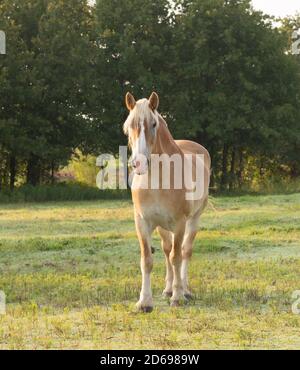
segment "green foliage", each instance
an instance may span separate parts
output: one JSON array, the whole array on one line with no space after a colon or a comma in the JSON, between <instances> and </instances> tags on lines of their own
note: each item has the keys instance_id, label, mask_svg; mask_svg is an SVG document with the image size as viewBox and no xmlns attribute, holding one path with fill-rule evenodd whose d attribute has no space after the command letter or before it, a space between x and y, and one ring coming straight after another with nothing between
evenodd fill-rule
<instances>
[{"instance_id":1,"label":"green foliage","mask_svg":"<svg viewBox=\"0 0 300 370\"><path fill-rule=\"evenodd\" d=\"M33 184L53 182L55 171L66 164L78 148L85 155L98 155L104 152L118 154L118 146L127 143L121 127L127 114L123 100L126 92L131 91L137 98L149 96L152 90L156 90L161 98L160 110L166 118L174 137L195 140L208 148L212 157L213 169L212 188L232 191L249 183L249 174L256 176L252 182L262 182L270 172L294 179L300 176L300 168L298 154L300 147L300 69L299 59L290 53L292 30L300 25L298 16L284 19L280 28L275 28L270 17L253 10L249 0L155 0L150 2L145 0L97 0L95 6L89 6L88 1L36 0L2 0L0 7L0 28L7 32L7 56L0 56L0 186L4 188L25 182Z\"/></svg>"},{"instance_id":2,"label":"green foliage","mask_svg":"<svg viewBox=\"0 0 300 370\"><path fill-rule=\"evenodd\" d=\"M98 41L101 52L98 56L96 76L98 77L99 94L96 114L100 118L98 123L99 127L98 144L94 143L101 151L117 153L119 145L127 143L122 131L122 126L127 113L124 107L124 96L127 91L131 91L139 97L148 97L153 90L158 90L167 102L168 90L172 84L170 73L170 62L176 45L172 45L173 41L172 29L170 25L169 0L155 0L150 2L145 0L116 0L110 1L98 0L95 7Z\"/></svg>"},{"instance_id":3,"label":"green foliage","mask_svg":"<svg viewBox=\"0 0 300 370\"><path fill-rule=\"evenodd\" d=\"M75 156L71 160L68 165L64 170L67 171L73 175L75 180L80 183L85 184L92 187L96 187L96 179L99 169L96 165L96 157L92 155L84 155L80 152L77 151Z\"/></svg>"},{"instance_id":4,"label":"green foliage","mask_svg":"<svg viewBox=\"0 0 300 370\"><path fill-rule=\"evenodd\" d=\"M213 161L213 186L217 185L224 189L242 187L251 157L255 156L265 167L256 166L262 181L262 173L272 171L280 174L280 166L288 165L292 177L291 159L299 150L300 131L299 96L298 92L300 87L299 68L293 56L285 54L289 43L283 33L272 25L272 19L252 9L249 1L200 0L175 2L171 10L167 2L114 1L108 2L98 0L96 10L99 33L107 68L105 96L101 108L105 110L104 120L107 124L106 132L120 143L120 123L124 120L122 111L117 109L122 103L120 99L128 89L138 97L147 97L154 88L161 94L161 108L175 137L195 140L205 145L210 151Z\"/></svg>"},{"instance_id":5,"label":"green foliage","mask_svg":"<svg viewBox=\"0 0 300 370\"><path fill-rule=\"evenodd\" d=\"M1 57L0 62L0 79L5 81L1 84L0 94L1 102L0 132L1 142L0 149L19 161L27 161L27 182L34 185L40 182L43 173L56 168L67 161L74 150L86 140L89 124L86 114L86 107L89 101L88 87L91 83L92 77L90 65L92 61L92 16L86 1L71 0L67 2L63 1L46 0L14 1L6 0L1 2L0 13L1 22L0 27L6 31L8 46L7 56Z\"/></svg>"}]
</instances>

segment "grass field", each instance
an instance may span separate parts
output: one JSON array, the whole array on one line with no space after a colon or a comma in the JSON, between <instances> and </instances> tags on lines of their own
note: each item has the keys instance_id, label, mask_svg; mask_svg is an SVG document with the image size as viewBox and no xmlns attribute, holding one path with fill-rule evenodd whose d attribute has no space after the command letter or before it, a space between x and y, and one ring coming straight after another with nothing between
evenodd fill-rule
<instances>
[{"instance_id":1,"label":"grass field","mask_svg":"<svg viewBox=\"0 0 300 370\"><path fill-rule=\"evenodd\" d=\"M7 313L0 316L0 348L36 348L147 349L287 348L291 349L300 348L300 316L292 313L292 292L300 289L300 195L227 197L212 199L213 205L204 214L194 249L194 254L190 270L191 287L196 299L181 308L170 308L167 300L161 297L164 284L164 259L156 234L153 243L156 248L154 269L152 278L155 308L151 314L136 313L135 306L140 290L139 249L134 229L131 201L106 201L67 203L50 203L0 206L0 289L7 294Z\"/></svg>"}]
</instances>

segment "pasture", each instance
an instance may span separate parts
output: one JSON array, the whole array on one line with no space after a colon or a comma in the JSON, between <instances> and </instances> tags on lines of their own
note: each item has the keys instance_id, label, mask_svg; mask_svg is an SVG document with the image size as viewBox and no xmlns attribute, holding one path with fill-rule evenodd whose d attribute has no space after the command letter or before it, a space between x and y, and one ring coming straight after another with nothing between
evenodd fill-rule
<instances>
[{"instance_id":1,"label":"pasture","mask_svg":"<svg viewBox=\"0 0 300 370\"><path fill-rule=\"evenodd\" d=\"M293 195L225 197L211 199L212 204L203 215L200 229L195 244L190 270L190 284L196 299L179 308L170 308L167 300L161 296L164 285L164 257L156 234L153 244L156 248L152 280L155 310L150 314L136 313L135 305L139 295L141 280L139 264L139 248L134 227L131 200L114 201L104 200L91 202L39 203L19 205L5 205L0 207L0 287L7 295L7 313L0 316L0 349L76 349L80 348L103 349L205 349L250 348L281 348L294 349L300 347L300 316L292 313L292 292L300 289L300 194Z\"/></svg>"}]
</instances>

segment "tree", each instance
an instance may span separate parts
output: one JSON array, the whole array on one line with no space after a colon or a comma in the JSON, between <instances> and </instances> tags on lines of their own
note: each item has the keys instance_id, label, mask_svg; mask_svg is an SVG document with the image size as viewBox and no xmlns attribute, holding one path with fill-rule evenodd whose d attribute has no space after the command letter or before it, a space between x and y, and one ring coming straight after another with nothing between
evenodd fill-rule
<instances>
[{"instance_id":1,"label":"tree","mask_svg":"<svg viewBox=\"0 0 300 370\"><path fill-rule=\"evenodd\" d=\"M290 170L290 175L292 179L300 176L300 163L298 154L300 150L300 113L298 108L298 115L295 120L294 114L292 118L294 122L293 126L289 130L289 135L288 140L285 141L285 145L283 146L281 154L285 163L287 163ZM294 16L282 19L282 25L280 29L286 39L286 52L294 62L298 64L298 68L296 73L299 80L300 75L300 55L291 55L292 43L296 41L293 37L293 33L300 30L300 14L297 14ZM296 99L299 99L299 87L295 94ZM291 117L286 117L286 119L291 119Z\"/></svg>"},{"instance_id":2,"label":"tree","mask_svg":"<svg viewBox=\"0 0 300 370\"><path fill-rule=\"evenodd\" d=\"M145 0L114 0L110 1L98 0L96 6L98 41L99 50L97 67L99 104L97 104L95 114L98 118L99 140L96 150L117 153L119 144L126 144L126 139L122 132L122 126L127 113L124 107L124 96L127 91L131 91L138 98L148 97L154 89L159 91L164 98L168 96L171 80L170 76L171 70L170 65L175 62L172 58L174 54L173 36L169 11L169 2L165 0L155 0L150 2ZM168 107L163 102L163 106Z\"/></svg>"},{"instance_id":3,"label":"tree","mask_svg":"<svg viewBox=\"0 0 300 370\"><path fill-rule=\"evenodd\" d=\"M1 76L7 75L8 84L6 88L1 87L1 95L6 96L13 96L13 102L6 102L2 100L5 113L1 117L13 120L8 130L8 122L2 122L2 130L6 132L6 142L2 144L8 152L23 156L27 163L27 182L35 185L39 183L42 176L68 160L75 149L87 141L87 136L89 129L89 120L87 114L87 106L94 104L88 91L93 79L92 73L93 53L93 17L87 1L71 0L67 2L51 0L31 0L25 3L20 0L10 1L6 0L0 5L1 16L13 25L16 30L16 39L9 38L12 32L8 26L8 55L1 67ZM19 49L20 44L25 51Z\"/></svg>"},{"instance_id":4,"label":"tree","mask_svg":"<svg viewBox=\"0 0 300 370\"><path fill-rule=\"evenodd\" d=\"M280 148L297 132L296 127L299 109L299 82L296 65L289 55L285 55L286 41L278 29L274 29L271 18L253 10L248 0L201 0L183 1L177 3L182 12L176 19L180 30L179 35L176 76L173 91L177 97L170 100L173 104L170 108L175 118L176 130L181 135L186 134L205 144L212 154L215 172L220 179L222 188L226 189L230 181L232 185L237 181L229 177L235 176L238 154L242 156L246 149L249 154L278 157ZM188 120L188 132L184 123Z\"/></svg>"},{"instance_id":5,"label":"tree","mask_svg":"<svg viewBox=\"0 0 300 370\"><path fill-rule=\"evenodd\" d=\"M118 153L118 146L127 143L121 127L127 115L123 100L126 92L131 91L137 98L146 97L155 89L161 97L160 110L166 118L174 137L198 141L210 150L213 166L213 186L234 190L252 177L261 177L271 171L288 173L292 178L300 175L298 154L300 145L299 112L300 70L298 58L290 54L291 30L300 24L298 16L284 20L281 28L273 28L273 18L253 10L249 0L155 0L150 2L145 0L97 0L95 7L89 6L88 1L72 0L2 0L0 6L0 28L7 32L7 56L0 56L0 186L13 188L20 176L33 185L48 180L58 167L66 164L77 148L84 154Z\"/></svg>"},{"instance_id":6,"label":"tree","mask_svg":"<svg viewBox=\"0 0 300 370\"><path fill-rule=\"evenodd\" d=\"M24 32L20 24L17 23L12 15L17 9L15 2L6 1L1 3L0 12L0 28L6 31L7 45L7 54L0 57L0 99L1 105L0 128L0 145L2 169L8 175L2 176L1 180L7 179L2 184L4 187L9 182L11 188L14 187L18 162L23 161L31 147L34 143L27 133L26 122L31 120L29 109L29 100L34 101L38 98L41 91L41 85L37 78L35 71L30 68L32 64L34 55L30 51L23 37Z\"/></svg>"}]
</instances>

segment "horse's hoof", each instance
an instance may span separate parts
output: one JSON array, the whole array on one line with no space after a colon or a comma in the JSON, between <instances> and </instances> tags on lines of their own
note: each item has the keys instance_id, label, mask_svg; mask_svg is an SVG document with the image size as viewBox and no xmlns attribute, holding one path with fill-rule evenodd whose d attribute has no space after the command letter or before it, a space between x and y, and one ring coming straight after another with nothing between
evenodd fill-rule
<instances>
[{"instance_id":1,"label":"horse's hoof","mask_svg":"<svg viewBox=\"0 0 300 370\"><path fill-rule=\"evenodd\" d=\"M140 302L139 301L136 305L137 310L141 312L148 313L152 312L153 310L153 306L149 305L144 305Z\"/></svg>"},{"instance_id":2,"label":"horse's hoof","mask_svg":"<svg viewBox=\"0 0 300 370\"><path fill-rule=\"evenodd\" d=\"M184 295L185 299L189 300L193 300L194 298L194 296L190 293L185 293Z\"/></svg>"},{"instance_id":3,"label":"horse's hoof","mask_svg":"<svg viewBox=\"0 0 300 370\"><path fill-rule=\"evenodd\" d=\"M166 298L168 298L172 297L172 292L164 291L163 290L162 296Z\"/></svg>"},{"instance_id":4,"label":"horse's hoof","mask_svg":"<svg viewBox=\"0 0 300 370\"><path fill-rule=\"evenodd\" d=\"M153 311L153 307L151 306L143 306L145 307L141 307L141 311L144 313L151 313Z\"/></svg>"},{"instance_id":5,"label":"horse's hoof","mask_svg":"<svg viewBox=\"0 0 300 370\"><path fill-rule=\"evenodd\" d=\"M180 306L179 300L173 300L175 301L171 301L170 306L172 307L176 307Z\"/></svg>"}]
</instances>

